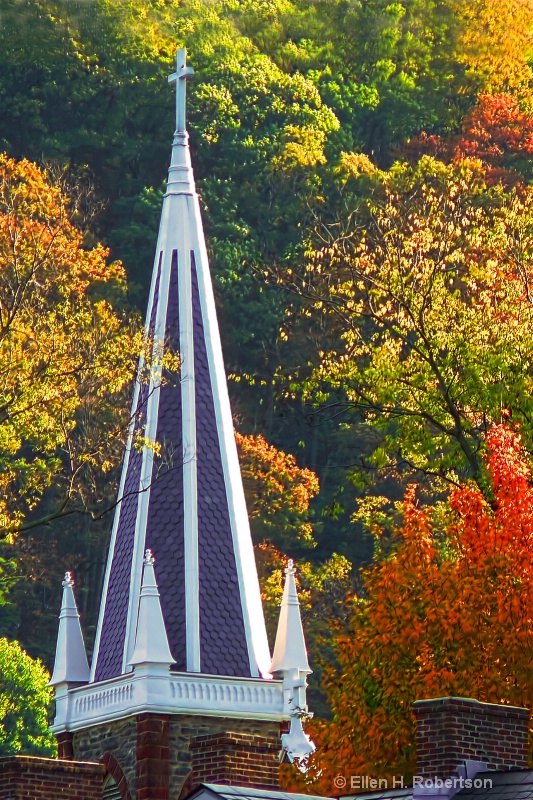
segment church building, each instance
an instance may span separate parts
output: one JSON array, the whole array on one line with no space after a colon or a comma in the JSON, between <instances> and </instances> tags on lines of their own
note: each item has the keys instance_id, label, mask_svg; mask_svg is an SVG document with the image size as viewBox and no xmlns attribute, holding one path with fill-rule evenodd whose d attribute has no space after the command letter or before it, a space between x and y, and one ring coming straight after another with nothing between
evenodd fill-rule
<instances>
[{"instance_id":1,"label":"church building","mask_svg":"<svg viewBox=\"0 0 533 800\"><path fill-rule=\"evenodd\" d=\"M92 662L89 667L70 572L65 576L54 670L50 684L55 688L56 712L53 728L59 747L59 759L15 755L0 759L0 800L325 800L279 791L279 760L287 760L303 771L314 746L301 725L307 716L306 682L309 669L292 561L288 562L273 657L269 650L234 434L213 293L197 195L195 190L186 129L186 78L192 74L184 50L178 50L176 71L169 79L177 85L176 128L156 250L146 322L144 355L140 360L133 397L130 429L112 532ZM341 792L350 800L502 800L533 800L533 772L528 768L529 710L448 696L416 701L413 710L417 725L417 772L410 786L398 775L390 785L369 775L345 775L342 762L332 784L332 795Z\"/></svg>"},{"instance_id":2,"label":"church building","mask_svg":"<svg viewBox=\"0 0 533 800\"><path fill-rule=\"evenodd\" d=\"M288 565L273 660L270 655L239 465L198 196L195 190L186 126L186 81L193 71L186 63L186 50L178 50L176 72L168 79L176 84L176 124L166 193L164 197L145 327L145 355L140 359L132 404L131 423L110 544L92 663L88 665L70 573L65 577L55 665L51 683L55 688L56 714L53 726L59 745L59 758L104 764L107 797L137 800L178 800L203 783L276 789L280 754L301 767L314 748L301 725L307 715L306 678L309 672L292 562Z\"/></svg>"}]
</instances>

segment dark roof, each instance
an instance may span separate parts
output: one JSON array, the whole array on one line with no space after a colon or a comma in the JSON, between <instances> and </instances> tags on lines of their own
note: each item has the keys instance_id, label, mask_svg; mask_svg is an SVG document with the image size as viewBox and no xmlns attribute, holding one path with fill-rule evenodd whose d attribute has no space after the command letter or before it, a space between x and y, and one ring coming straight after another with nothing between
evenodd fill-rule
<instances>
[{"instance_id":1,"label":"dark roof","mask_svg":"<svg viewBox=\"0 0 533 800\"><path fill-rule=\"evenodd\" d=\"M412 787L407 787L403 788L380 789L373 791L365 791L343 796L339 800L411 800L413 796L413 791Z\"/></svg>"},{"instance_id":2,"label":"dark roof","mask_svg":"<svg viewBox=\"0 0 533 800\"><path fill-rule=\"evenodd\" d=\"M476 778L482 780L484 785L486 780L491 780L491 786L483 785L479 787L465 788L459 791L455 797L460 798L474 797L478 800L512 800L533 800L533 771L527 770L513 770L505 772L486 772L478 773Z\"/></svg>"},{"instance_id":3,"label":"dark roof","mask_svg":"<svg viewBox=\"0 0 533 800\"><path fill-rule=\"evenodd\" d=\"M533 771L527 770L500 771L479 772L472 780L473 786L460 789L452 796L456 798L476 798L476 800L533 800ZM403 789L383 789L369 792L365 791L343 796L340 800L413 800L413 787L407 787ZM443 792L439 797L444 797L447 790L444 787ZM421 787L419 795L424 796L424 792ZM456 781L461 780L455 776Z\"/></svg>"},{"instance_id":4,"label":"dark roof","mask_svg":"<svg viewBox=\"0 0 533 800\"><path fill-rule=\"evenodd\" d=\"M319 796L286 792L279 790L258 789L251 787L247 787L212 784L202 784L188 796L187 800L205 795L206 797L215 796L224 800L327 800L326 798Z\"/></svg>"},{"instance_id":5,"label":"dark roof","mask_svg":"<svg viewBox=\"0 0 533 800\"><path fill-rule=\"evenodd\" d=\"M168 291L165 337L165 346L179 352L179 309L178 270L190 269L191 273L197 436L198 525L201 672L209 674L250 677L250 668L226 489L208 360L194 253L178 265L178 253L173 250ZM151 548L156 558L155 569L170 649L176 660L175 669L186 671L183 486L181 382L176 374L166 374L160 388L156 438L161 447L161 455L155 456L147 515L145 547ZM121 674L134 542L137 532L138 481L141 476L141 452L132 448L126 475L125 494L129 494L120 506L115 548L113 554L95 678L98 682ZM155 308L164 291L159 284L161 269L159 265L150 319L152 330L155 320ZM144 423L148 399L145 385L141 386L140 419Z\"/></svg>"}]
</instances>

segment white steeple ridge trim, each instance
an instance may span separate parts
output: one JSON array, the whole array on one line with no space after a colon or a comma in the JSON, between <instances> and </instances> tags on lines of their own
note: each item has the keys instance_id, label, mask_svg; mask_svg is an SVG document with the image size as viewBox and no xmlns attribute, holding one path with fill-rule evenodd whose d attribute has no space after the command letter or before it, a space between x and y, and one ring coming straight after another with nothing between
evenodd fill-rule
<instances>
[{"instance_id":1,"label":"white steeple ridge trim","mask_svg":"<svg viewBox=\"0 0 533 800\"><path fill-rule=\"evenodd\" d=\"M134 651L128 663L135 667L142 665L163 665L168 667L176 661L171 654L161 608L160 598L154 571L154 559L150 550L146 550L143 565L143 573L142 586L140 592Z\"/></svg>"},{"instance_id":2,"label":"white steeple ridge trim","mask_svg":"<svg viewBox=\"0 0 533 800\"><path fill-rule=\"evenodd\" d=\"M121 516L122 500L124 496L125 484L128 471L130 455L134 445L133 438L135 429L137 409L142 378L144 370L144 356L140 356L130 414L130 422L123 466L119 485L117 506L115 512L112 530L102 593L103 601L100 606L90 677L90 682L94 682L96 669L99 657L100 643L108 596L108 590L116 543L116 539ZM144 334L146 342L150 332L150 324L157 280L157 269L153 269ZM159 259L159 241L156 250L156 259Z\"/></svg>"},{"instance_id":3,"label":"white steeple ridge trim","mask_svg":"<svg viewBox=\"0 0 533 800\"><path fill-rule=\"evenodd\" d=\"M195 249L200 302L204 324L205 340L212 388L215 413L220 440L220 450L225 482L239 584L251 673L253 677L260 676L269 680L270 651L267 637L258 578L235 438L220 337L213 290L211 281L198 197L194 197L195 228L198 236Z\"/></svg>"},{"instance_id":4,"label":"white steeple ridge trim","mask_svg":"<svg viewBox=\"0 0 533 800\"><path fill-rule=\"evenodd\" d=\"M200 635L199 565L198 494L196 416L196 386L193 333L192 296L191 245L189 230L186 221L190 219L192 198L185 197L174 200L182 205L186 203L186 211L178 216L182 246L178 251L179 308L180 330L182 422L183 461L184 552L185 576L186 631L186 655L187 671L194 672L201 672Z\"/></svg>"},{"instance_id":5,"label":"white steeple ridge trim","mask_svg":"<svg viewBox=\"0 0 533 800\"><path fill-rule=\"evenodd\" d=\"M73 582L71 572L66 572L63 584L63 593L61 610L59 620L59 627L54 668L49 685L56 686L63 684L77 684L89 682L90 674L77 607L73 591Z\"/></svg>"},{"instance_id":6,"label":"white steeple ridge trim","mask_svg":"<svg viewBox=\"0 0 533 800\"><path fill-rule=\"evenodd\" d=\"M127 670L135 643L135 631L143 568L143 557L146 540L146 531L151 491L151 485L153 480L154 446L156 440L162 373L162 363L165 336L171 264L171 255L167 252L161 254L160 247L163 243L158 241L154 262L154 276L160 271L159 282L159 291L153 335L152 359L146 411L146 420L144 434L146 443L143 447L135 530L133 548L126 630L123 655L122 672ZM150 335L150 315L147 319L146 338Z\"/></svg>"},{"instance_id":7,"label":"white steeple ridge trim","mask_svg":"<svg viewBox=\"0 0 533 800\"><path fill-rule=\"evenodd\" d=\"M313 671L309 667L295 579L295 571L293 559L289 559L287 568L285 570L286 577L281 606L273 657L270 669L270 673L287 673L292 670L296 670L307 675Z\"/></svg>"},{"instance_id":8,"label":"white steeple ridge trim","mask_svg":"<svg viewBox=\"0 0 533 800\"><path fill-rule=\"evenodd\" d=\"M196 406L196 393L192 309L191 236L189 226L194 217L193 208L197 202L186 127L186 78L193 74L193 69L186 66L186 48L177 50L176 72L169 77L169 82L176 82L176 129L173 141L171 161L161 219L161 230L165 232L165 246L171 256L173 250L177 252L179 319L180 323L179 342L181 373L184 541L185 582L186 652L187 671L201 672L200 634L198 525Z\"/></svg>"}]
</instances>

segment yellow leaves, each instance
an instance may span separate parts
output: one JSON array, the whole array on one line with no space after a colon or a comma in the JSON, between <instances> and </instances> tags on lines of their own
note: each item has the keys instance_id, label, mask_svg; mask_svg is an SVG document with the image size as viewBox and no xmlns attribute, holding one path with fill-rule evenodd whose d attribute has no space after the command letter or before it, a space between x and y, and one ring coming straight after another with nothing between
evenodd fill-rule
<instances>
[{"instance_id":1,"label":"yellow leaves","mask_svg":"<svg viewBox=\"0 0 533 800\"><path fill-rule=\"evenodd\" d=\"M342 152L339 169L340 173L345 172L348 177L358 178L362 175L368 175L373 176L378 174L378 169L366 155L361 153L350 153Z\"/></svg>"},{"instance_id":2,"label":"yellow leaves","mask_svg":"<svg viewBox=\"0 0 533 800\"><path fill-rule=\"evenodd\" d=\"M459 49L459 56L468 67L474 79L481 80L483 88L493 92L504 91L509 89L520 90L527 95L532 76L529 61L532 51L531 31L533 26L533 3L529 0L457 0L456 5L458 16L463 22L463 34Z\"/></svg>"},{"instance_id":3,"label":"yellow leaves","mask_svg":"<svg viewBox=\"0 0 533 800\"><path fill-rule=\"evenodd\" d=\"M130 381L139 341L134 325L113 307L110 297L125 297L125 273L120 263L107 263L108 250L100 245L85 250L81 233L72 226L65 211L66 201L35 165L0 157L0 470L4 476L3 526L18 525L25 512L38 504L45 489L59 479L73 496L83 491L82 475L88 488L96 483L86 472L87 467L98 465L106 473L121 455L122 405L116 398Z\"/></svg>"},{"instance_id":4,"label":"yellow leaves","mask_svg":"<svg viewBox=\"0 0 533 800\"><path fill-rule=\"evenodd\" d=\"M272 169L288 171L298 168L310 167L326 163L324 152L324 146L326 139L326 132L314 127L301 127L293 125L287 125L284 129L283 137L284 145L282 153L272 160Z\"/></svg>"}]
</instances>

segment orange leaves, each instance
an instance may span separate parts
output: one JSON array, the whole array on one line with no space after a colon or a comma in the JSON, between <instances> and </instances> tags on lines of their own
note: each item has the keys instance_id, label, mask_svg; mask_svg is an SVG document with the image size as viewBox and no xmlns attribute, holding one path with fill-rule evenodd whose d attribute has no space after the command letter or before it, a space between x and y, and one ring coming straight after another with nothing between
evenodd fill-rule
<instances>
[{"instance_id":1,"label":"orange leaves","mask_svg":"<svg viewBox=\"0 0 533 800\"><path fill-rule=\"evenodd\" d=\"M0 490L0 528L15 530L24 525L24 516L40 502L46 489L54 485L58 508L50 514L72 513L73 507L82 511L109 489L101 474L121 458L124 417L120 395L131 379L138 345L134 331L135 321L128 322L122 310L116 308L114 301L125 304L125 274L121 265L107 263L108 251L99 244L89 251L84 245L83 234L69 222L68 201L35 165L0 155Z\"/></svg>"},{"instance_id":2,"label":"orange leaves","mask_svg":"<svg viewBox=\"0 0 533 800\"><path fill-rule=\"evenodd\" d=\"M485 90L496 92L510 90L527 92L531 79L531 70L528 63L531 55L531 30L533 22L533 3L529 0L469 0L465 2L460 0L456 4L457 13L463 24L463 33L458 55L468 69L468 73L477 85L481 83Z\"/></svg>"},{"instance_id":3,"label":"orange leaves","mask_svg":"<svg viewBox=\"0 0 533 800\"><path fill-rule=\"evenodd\" d=\"M413 700L441 695L457 695L530 707L533 703L533 686L530 679L533 654L533 491L518 432L504 425L494 425L487 436L487 464L494 498L489 505L477 487L469 483L453 491L450 499L451 513L445 534L433 526L430 513L418 506L413 485L407 491L404 506L404 521L394 553L364 573L365 599L353 606L350 635L336 638L337 674L330 677L327 690L334 714L332 722L316 725L313 732L321 747L315 756L310 775L316 779L313 791L327 792L336 774L367 774L377 777L411 773L414 767L414 726L411 711ZM343 756L334 746L340 741Z\"/></svg>"},{"instance_id":4,"label":"orange leaves","mask_svg":"<svg viewBox=\"0 0 533 800\"><path fill-rule=\"evenodd\" d=\"M466 158L479 160L483 165L489 185L499 182L514 184L529 175L528 159L533 158L533 116L521 110L519 102L515 96L505 93L494 94L480 93L477 104L464 121L461 135L442 140L439 136L422 133L407 145L406 153L410 159L417 159L424 155L429 155L447 162L453 161L457 163Z\"/></svg>"},{"instance_id":5,"label":"orange leaves","mask_svg":"<svg viewBox=\"0 0 533 800\"><path fill-rule=\"evenodd\" d=\"M293 456L287 454L268 444L262 436L245 436L236 432L237 444L240 452L241 466L249 513L252 520L252 527L256 529L256 540L274 535L277 544L285 548L294 533L297 540L310 546L314 546L312 527L309 521L309 503L318 492L319 487L317 477L311 470L299 468Z\"/></svg>"},{"instance_id":6,"label":"orange leaves","mask_svg":"<svg viewBox=\"0 0 533 800\"><path fill-rule=\"evenodd\" d=\"M494 95L480 94L478 104L464 123L464 134L457 146L456 157L476 157L488 161L502 157L508 152L533 154L533 120L529 115L522 113L517 100L509 94L498 94Z\"/></svg>"}]
</instances>

